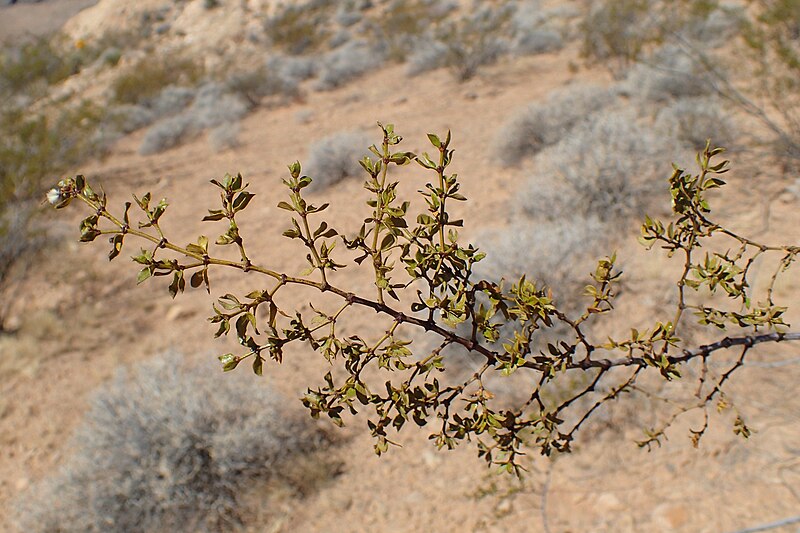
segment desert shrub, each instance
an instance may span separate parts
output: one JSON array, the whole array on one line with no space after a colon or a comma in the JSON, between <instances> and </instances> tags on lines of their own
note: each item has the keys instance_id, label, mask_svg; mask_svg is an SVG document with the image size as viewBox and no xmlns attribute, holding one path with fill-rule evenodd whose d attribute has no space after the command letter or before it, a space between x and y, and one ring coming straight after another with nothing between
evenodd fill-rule
<instances>
[{"instance_id":1,"label":"desert shrub","mask_svg":"<svg viewBox=\"0 0 800 533\"><path fill-rule=\"evenodd\" d=\"M656 131L669 138L676 138L694 153L700 150L710 138L719 139L721 143L727 146L734 146L739 133L729 111L724 110L718 99L706 97L680 99L659 111L655 123Z\"/></svg>"},{"instance_id":2,"label":"desert shrub","mask_svg":"<svg viewBox=\"0 0 800 533\"><path fill-rule=\"evenodd\" d=\"M348 0L350 1L341 2L336 11L334 19L337 24L344 28L350 27L362 20L363 16L360 12L372 6L370 0L360 0L356 1Z\"/></svg>"},{"instance_id":3,"label":"desert shrub","mask_svg":"<svg viewBox=\"0 0 800 533\"><path fill-rule=\"evenodd\" d=\"M148 129L139 148L140 155L150 155L161 152L180 145L182 143L193 134L197 133L191 118L183 113L163 120L155 124Z\"/></svg>"},{"instance_id":4,"label":"desert shrub","mask_svg":"<svg viewBox=\"0 0 800 533\"><path fill-rule=\"evenodd\" d=\"M628 220L634 216L642 216L663 181L659 178L669 174L669 168L662 163L674 149L668 142L656 138L649 127L639 125L634 112L615 109L602 112L579 124L557 143L543 150L535 159L536 172L515 199L521 211L534 218L546 218L550 220L568 220L575 216L596 217L612 224Z\"/></svg>"},{"instance_id":5,"label":"desert shrub","mask_svg":"<svg viewBox=\"0 0 800 533\"><path fill-rule=\"evenodd\" d=\"M118 131L124 134L130 133L147 126L153 123L158 118L152 110L142 105L122 104L113 107L109 114L109 119L112 126Z\"/></svg>"},{"instance_id":6,"label":"desert shrub","mask_svg":"<svg viewBox=\"0 0 800 533\"><path fill-rule=\"evenodd\" d=\"M31 231L31 220L35 211L31 200L6 201L0 211L0 287L18 258L25 256L30 251L38 248L37 240ZM2 313L0 313L0 331L2 331Z\"/></svg>"},{"instance_id":7,"label":"desert shrub","mask_svg":"<svg viewBox=\"0 0 800 533\"><path fill-rule=\"evenodd\" d=\"M130 35L122 33L108 32L88 43L84 40L73 41L61 33L33 38L23 38L5 44L0 52L0 92L13 93L25 93L29 96L43 96L49 86L54 85L79 72L99 59L102 63L115 65L119 60L124 43L130 42Z\"/></svg>"},{"instance_id":8,"label":"desert shrub","mask_svg":"<svg viewBox=\"0 0 800 533\"><path fill-rule=\"evenodd\" d=\"M320 90L330 90L340 86L380 66L384 61L384 53L379 49L372 46L367 42L362 40L353 40L332 51L325 54L320 62L319 78L316 87Z\"/></svg>"},{"instance_id":9,"label":"desert shrub","mask_svg":"<svg viewBox=\"0 0 800 533\"><path fill-rule=\"evenodd\" d=\"M144 99L138 104L121 104L115 105L109 110L103 128L108 136L112 138L127 134L150 125L154 122L177 114L185 110L195 97L196 91L190 88L170 85L162 89L157 95Z\"/></svg>"},{"instance_id":10,"label":"desert shrub","mask_svg":"<svg viewBox=\"0 0 800 533\"><path fill-rule=\"evenodd\" d=\"M191 119L194 125L199 129L211 128L224 123L242 118L247 112L247 105L242 99L226 91L225 87L216 83L209 83L198 89L195 99L185 112Z\"/></svg>"},{"instance_id":11,"label":"desert shrub","mask_svg":"<svg viewBox=\"0 0 800 533\"><path fill-rule=\"evenodd\" d=\"M304 56L292 56L274 55L267 60L266 65L268 71L279 78L288 87L294 86L317 75L320 67L320 60L314 57Z\"/></svg>"},{"instance_id":12,"label":"desert shrub","mask_svg":"<svg viewBox=\"0 0 800 533\"><path fill-rule=\"evenodd\" d=\"M481 7L455 21L444 21L437 30L436 38L447 47L447 53L445 57L445 64L461 82L467 80L475 75L480 67L494 63L509 49L505 34L514 11L512 6L507 5L500 8Z\"/></svg>"},{"instance_id":13,"label":"desert shrub","mask_svg":"<svg viewBox=\"0 0 800 533\"><path fill-rule=\"evenodd\" d=\"M122 55L122 51L118 48L113 46L108 48L101 53L100 60L103 64L110 66L115 66L120 62Z\"/></svg>"},{"instance_id":14,"label":"desert shrub","mask_svg":"<svg viewBox=\"0 0 800 533\"><path fill-rule=\"evenodd\" d=\"M612 67L616 72L636 60L656 30L658 22L653 15L652 0L597 0L591 3L581 24L582 41L582 55L588 59L612 63Z\"/></svg>"},{"instance_id":15,"label":"desert shrub","mask_svg":"<svg viewBox=\"0 0 800 533\"><path fill-rule=\"evenodd\" d=\"M620 87L625 92L639 99L662 102L672 99L701 96L710 94L714 89L712 76L708 72L699 58L690 56L685 50L675 45L664 45L657 50L645 60L630 69Z\"/></svg>"},{"instance_id":16,"label":"desert shrub","mask_svg":"<svg viewBox=\"0 0 800 533\"><path fill-rule=\"evenodd\" d=\"M585 285L579 275L593 271L598 256L612 243L606 223L599 218L579 216L555 221L531 217L527 214L517 211L509 222L516 229L498 228L481 231L472 240L477 247L488 255L473 268L477 278L498 282L512 283L523 277L546 289L560 309L572 316L578 316L586 305ZM455 372L455 382L460 382L480 368L484 361L459 345L447 350L448 373ZM524 402L530 394L530 383L521 376L504 376L490 381L493 393L505 401ZM555 325L532 339L533 352L547 351L547 345L569 332L563 327ZM510 318L499 330L501 338L514 338L514 332L521 324ZM550 386L562 390L571 379L562 376L551 381ZM462 324L458 329L464 336L469 336L469 324Z\"/></svg>"},{"instance_id":17,"label":"desert shrub","mask_svg":"<svg viewBox=\"0 0 800 533\"><path fill-rule=\"evenodd\" d=\"M735 5L722 5L715 0L678 0L674 2L656 2L652 0L595 0L586 12L581 27L583 43L582 54L586 58L604 63L617 76L623 74L624 70L640 59L653 47L673 43L677 41L692 42L707 50L725 43L742 28L743 8Z\"/></svg>"},{"instance_id":18,"label":"desert shrub","mask_svg":"<svg viewBox=\"0 0 800 533\"><path fill-rule=\"evenodd\" d=\"M252 108L258 107L265 97L279 95L290 97L296 96L299 92L298 82L294 77L283 75L276 69L271 71L266 64L261 67L232 73L226 77L225 86L228 91L241 97Z\"/></svg>"},{"instance_id":19,"label":"desert shrub","mask_svg":"<svg viewBox=\"0 0 800 533\"><path fill-rule=\"evenodd\" d=\"M313 453L327 447L330 440L313 426L309 418L287 409L286 401L264 384L251 380L232 380L203 368L189 368L179 355L169 354L138 365L133 373L122 371L96 393L82 423L67 446L73 452L60 469L37 485L20 500L18 518L21 530L42 532L229 531L243 525L242 494L260 481L287 484L300 492L313 487L313 481L304 481L299 474L312 474L311 462L324 471L325 462ZM269 501L268 491L260 501Z\"/></svg>"},{"instance_id":20,"label":"desert shrub","mask_svg":"<svg viewBox=\"0 0 800 533\"><path fill-rule=\"evenodd\" d=\"M36 209L43 191L42 180L49 180L88 157L102 153L104 146L96 134L106 115L105 110L86 100L75 105L51 108L47 114L35 113L29 109L15 107L5 102L0 103L0 209L0 302L0 331L2 331L6 306L18 300L8 294L4 294L15 271L47 242L47 233L38 219Z\"/></svg>"},{"instance_id":21,"label":"desert shrub","mask_svg":"<svg viewBox=\"0 0 800 533\"><path fill-rule=\"evenodd\" d=\"M143 155L148 155L160 152L179 145L187 139L198 134L204 130L239 120L248 112L248 106L241 98L226 91L225 87L216 83L208 83L197 90L194 100L191 105L179 114L158 122L147 131L140 147L139 152Z\"/></svg>"},{"instance_id":22,"label":"desert shrub","mask_svg":"<svg viewBox=\"0 0 800 533\"><path fill-rule=\"evenodd\" d=\"M706 2L704 6L702 2L694 2L694 11L689 13L688 19L675 30L685 38L702 44L706 46L717 46L725 43L741 31L745 15L744 11L741 6L729 4L718 4L714 2Z\"/></svg>"},{"instance_id":23,"label":"desert shrub","mask_svg":"<svg viewBox=\"0 0 800 533\"><path fill-rule=\"evenodd\" d=\"M80 162L88 156L99 152L102 148L93 142L92 133L105 117L104 109L88 101L82 101L77 104L53 109L48 114L36 114L27 109L11 107L0 109L0 125L4 134L0 137L0 198L25 197L39 191L40 183L43 178L50 178L64 169Z\"/></svg>"},{"instance_id":24,"label":"desert shrub","mask_svg":"<svg viewBox=\"0 0 800 533\"><path fill-rule=\"evenodd\" d=\"M352 36L350 32L345 29L341 29L331 36L328 42L329 47L332 49L338 48L346 43L351 40Z\"/></svg>"},{"instance_id":25,"label":"desert shrub","mask_svg":"<svg viewBox=\"0 0 800 533\"><path fill-rule=\"evenodd\" d=\"M732 83L726 84L725 96L768 128L775 136L769 141L774 147L773 151L783 160L784 168L797 169L800 164L800 106L796 95L800 92L800 4L795 0L769 0L755 4L743 22L743 45L741 49L747 62L740 62L741 68L730 74L722 73L726 80L733 82L736 75L749 76L754 82L751 87L745 88L743 93L737 90ZM769 105L751 105L755 101L768 101ZM721 69L716 68L718 76Z\"/></svg>"},{"instance_id":26,"label":"desert shrub","mask_svg":"<svg viewBox=\"0 0 800 533\"><path fill-rule=\"evenodd\" d=\"M80 66L69 60L67 52L56 41L55 37L40 37L32 40L27 40L15 46L5 45L0 53L0 88L9 93L19 93L25 91L40 91L48 86L59 82L77 72Z\"/></svg>"},{"instance_id":27,"label":"desert shrub","mask_svg":"<svg viewBox=\"0 0 800 533\"><path fill-rule=\"evenodd\" d=\"M551 10L544 10L538 2L526 2L516 8L511 23L512 42L511 46L514 52L519 55L530 55L554 51L560 49L564 46L564 40L561 32L550 25L553 14Z\"/></svg>"},{"instance_id":28,"label":"desert shrub","mask_svg":"<svg viewBox=\"0 0 800 533\"><path fill-rule=\"evenodd\" d=\"M320 188L332 186L346 178L364 175L364 171L357 161L370 153L366 148L368 141L368 136L361 132L340 132L323 138L315 142L310 146L307 161L307 172L314 180L315 185Z\"/></svg>"},{"instance_id":29,"label":"desert shrub","mask_svg":"<svg viewBox=\"0 0 800 533\"><path fill-rule=\"evenodd\" d=\"M419 40L413 47L407 59L407 75L414 76L433 70L445 67L447 63L448 47L440 41L434 40Z\"/></svg>"},{"instance_id":30,"label":"desert shrub","mask_svg":"<svg viewBox=\"0 0 800 533\"><path fill-rule=\"evenodd\" d=\"M513 49L516 54L521 55L531 55L556 51L564 47L564 40L560 32L553 29L542 28L540 29L532 29L528 31L519 33L513 42Z\"/></svg>"},{"instance_id":31,"label":"desert shrub","mask_svg":"<svg viewBox=\"0 0 800 533\"><path fill-rule=\"evenodd\" d=\"M312 122L315 118L315 114L313 110L309 109L303 109L298 111L294 114L295 122L299 124L308 124Z\"/></svg>"},{"instance_id":32,"label":"desert shrub","mask_svg":"<svg viewBox=\"0 0 800 533\"><path fill-rule=\"evenodd\" d=\"M295 55L310 53L322 50L330 35L330 21L333 17L336 2L329 0L310 0L299 4L281 4L273 15L266 19L264 26L265 32L272 45L290 54Z\"/></svg>"},{"instance_id":33,"label":"desert shrub","mask_svg":"<svg viewBox=\"0 0 800 533\"><path fill-rule=\"evenodd\" d=\"M543 102L530 105L525 109L516 111L510 120L501 127L494 141L494 150L500 160L507 165L517 164L524 158L534 155L546 147L560 141L576 124L588 119L591 115L614 102L615 94L613 90L598 86L586 85L576 85L550 93Z\"/></svg>"},{"instance_id":34,"label":"desert shrub","mask_svg":"<svg viewBox=\"0 0 800 533\"><path fill-rule=\"evenodd\" d=\"M511 232L504 230L486 231L477 235L474 242L487 253L486 259L477 265L476 272L480 277L493 280L515 280L524 275L557 290L560 300L578 301L584 284L577 280L573 273L591 271L597 256L608 242L605 224L600 218L579 216L567 219L547 220L543 217L526 216L519 220L520 231Z\"/></svg>"},{"instance_id":35,"label":"desert shrub","mask_svg":"<svg viewBox=\"0 0 800 533\"><path fill-rule=\"evenodd\" d=\"M197 84L204 75L204 68L199 62L182 56L177 52L157 55L149 55L142 58L124 72L117 76L111 85L111 89L115 102L125 104L136 104L148 101L161 93L163 89L172 85L187 86L191 87Z\"/></svg>"},{"instance_id":36,"label":"desert shrub","mask_svg":"<svg viewBox=\"0 0 800 533\"><path fill-rule=\"evenodd\" d=\"M146 106L152 110L156 116L168 116L176 114L183 110L195 99L196 93L195 89L187 87L182 87L173 85L169 85L161 90L158 94L144 102Z\"/></svg>"},{"instance_id":37,"label":"desert shrub","mask_svg":"<svg viewBox=\"0 0 800 533\"><path fill-rule=\"evenodd\" d=\"M26 262L34 256L47 242L46 234L36 223L36 202L29 199L11 198L0 199L0 334L6 330L8 315L17 300L13 295L14 285L11 280L15 279L14 272L18 270L24 270Z\"/></svg>"},{"instance_id":38,"label":"desert shrub","mask_svg":"<svg viewBox=\"0 0 800 533\"><path fill-rule=\"evenodd\" d=\"M431 29L435 28L458 8L457 4L452 2L439 0L393 0L386 5L378 16L371 19L367 27L373 41L386 48L387 57L393 61L406 61L410 52L429 39L420 39L429 34Z\"/></svg>"},{"instance_id":39,"label":"desert shrub","mask_svg":"<svg viewBox=\"0 0 800 533\"><path fill-rule=\"evenodd\" d=\"M217 152L227 149L237 147L239 144L238 136L240 131L240 126L239 122L233 121L226 122L212 129L209 134L209 139L212 149Z\"/></svg>"}]
</instances>

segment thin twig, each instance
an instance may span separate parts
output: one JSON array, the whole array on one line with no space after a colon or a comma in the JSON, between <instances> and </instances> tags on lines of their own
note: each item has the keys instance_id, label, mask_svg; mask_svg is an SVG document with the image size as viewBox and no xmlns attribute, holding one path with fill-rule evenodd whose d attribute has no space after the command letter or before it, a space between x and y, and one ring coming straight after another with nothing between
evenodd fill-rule
<instances>
[{"instance_id":1,"label":"thin twig","mask_svg":"<svg viewBox=\"0 0 800 533\"><path fill-rule=\"evenodd\" d=\"M754 533L774 529L788 525L800 523L800 515L776 521L730 532L728 533Z\"/></svg>"},{"instance_id":2,"label":"thin twig","mask_svg":"<svg viewBox=\"0 0 800 533\"><path fill-rule=\"evenodd\" d=\"M549 491L552 479L552 476L555 464L555 460L551 460L548 465L545 480L542 488L542 492L540 504L540 508L542 516L542 525L544 533L551 533L549 525L547 510L547 503Z\"/></svg>"}]
</instances>

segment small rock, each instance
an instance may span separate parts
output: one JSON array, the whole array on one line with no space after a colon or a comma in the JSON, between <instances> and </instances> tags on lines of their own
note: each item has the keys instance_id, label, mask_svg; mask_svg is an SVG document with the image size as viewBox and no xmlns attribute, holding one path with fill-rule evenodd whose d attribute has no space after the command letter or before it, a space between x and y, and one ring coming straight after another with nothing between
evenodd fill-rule
<instances>
[{"instance_id":1,"label":"small rock","mask_svg":"<svg viewBox=\"0 0 800 533\"><path fill-rule=\"evenodd\" d=\"M679 505L664 503L655 508L651 517L655 525L665 530L673 530L687 524L689 517L688 512L685 507Z\"/></svg>"},{"instance_id":2,"label":"small rock","mask_svg":"<svg viewBox=\"0 0 800 533\"><path fill-rule=\"evenodd\" d=\"M22 321L20 316L12 314L6 318L2 325L4 330L12 333L18 331L22 325Z\"/></svg>"},{"instance_id":3,"label":"small rock","mask_svg":"<svg viewBox=\"0 0 800 533\"><path fill-rule=\"evenodd\" d=\"M604 511L612 511L617 512L621 511L624 507L621 502L617 496L611 493L602 493L597 496L595 505L598 509L602 509Z\"/></svg>"},{"instance_id":4,"label":"small rock","mask_svg":"<svg viewBox=\"0 0 800 533\"><path fill-rule=\"evenodd\" d=\"M512 510L512 501L508 498L503 498L499 503L496 508L496 513L499 515L505 515L509 514Z\"/></svg>"},{"instance_id":5,"label":"small rock","mask_svg":"<svg viewBox=\"0 0 800 533\"><path fill-rule=\"evenodd\" d=\"M167 321L171 322L179 319L186 318L194 314L194 311L179 305L177 305L170 308L165 317Z\"/></svg>"},{"instance_id":6,"label":"small rock","mask_svg":"<svg viewBox=\"0 0 800 533\"><path fill-rule=\"evenodd\" d=\"M29 485L29 481L27 478L23 477L18 479L17 480L15 484L15 489L18 491L22 491L26 489Z\"/></svg>"},{"instance_id":7,"label":"small rock","mask_svg":"<svg viewBox=\"0 0 800 533\"><path fill-rule=\"evenodd\" d=\"M437 466L440 462L440 458L436 456L433 452L427 451L422 454L422 458L425 465L430 468Z\"/></svg>"}]
</instances>

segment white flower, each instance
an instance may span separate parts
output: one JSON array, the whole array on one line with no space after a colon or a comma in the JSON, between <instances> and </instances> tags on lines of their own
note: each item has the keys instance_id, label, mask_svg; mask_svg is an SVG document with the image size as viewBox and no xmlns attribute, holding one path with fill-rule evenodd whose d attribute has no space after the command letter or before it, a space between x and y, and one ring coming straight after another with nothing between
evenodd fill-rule
<instances>
[{"instance_id":1,"label":"white flower","mask_svg":"<svg viewBox=\"0 0 800 533\"><path fill-rule=\"evenodd\" d=\"M53 188L48 191L46 196L49 203L54 206L58 204L62 201L62 197L61 192L59 188Z\"/></svg>"}]
</instances>

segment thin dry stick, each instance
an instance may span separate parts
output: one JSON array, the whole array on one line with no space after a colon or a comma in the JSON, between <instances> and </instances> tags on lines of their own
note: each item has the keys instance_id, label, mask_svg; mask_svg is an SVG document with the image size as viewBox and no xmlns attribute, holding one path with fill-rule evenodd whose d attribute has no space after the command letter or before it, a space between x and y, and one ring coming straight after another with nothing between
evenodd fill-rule
<instances>
[{"instance_id":1,"label":"thin dry stick","mask_svg":"<svg viewBox=\"0 0 800 533\"><path fill-rule=\"evenodd\" d=\"M730 533L754 533L773 529L797 523L800 523L800 515L792 517L768 523L747 528L729 532Z\"/></svg>"},{"instance_id":2,"label":"thin dry stick","mask_svg":"<svg viewBox=\"0 0 800 533\"><path fill-rule=\"evenodd\" d=\"M544 533L551 533L549 525L547 510L547 503L549 491L552 479L552 476L556 460L551 460L548 464L544 485L543 484L540 506L542 517L542 524Z\"/></svg>"}]
</instances>

